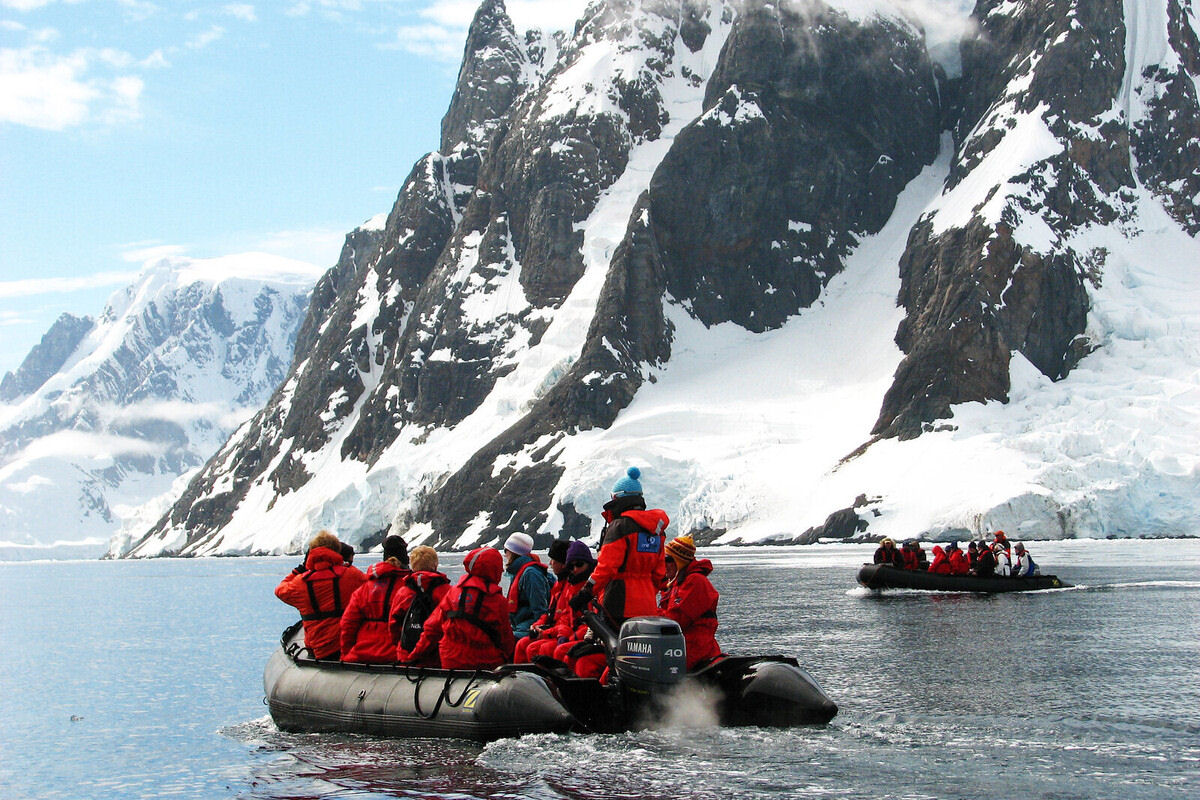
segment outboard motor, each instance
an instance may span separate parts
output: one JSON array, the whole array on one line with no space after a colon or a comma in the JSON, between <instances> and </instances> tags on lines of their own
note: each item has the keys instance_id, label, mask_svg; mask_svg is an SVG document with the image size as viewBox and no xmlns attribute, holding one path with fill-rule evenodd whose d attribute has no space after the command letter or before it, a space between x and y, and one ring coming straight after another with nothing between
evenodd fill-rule
<instances>
[{"instance_id":1,"label":"outboard motor","mask_svg":"<svg viewBox=\"0 0 1200 800\"><path fill-rule=\"evenodd\" d=\"M626 720L631 720L654 712L656 702L664 701L667 693L687 677L685 640L678 622L662 617L637 617L625 621L617 635L607 619L596 607L588 607L581 615L608 652L611 673L610 682L618 686Z\"/></svg>"},{"instance_id":2,"label":"outboard motor","mask_svg":"<svg viewBox=\"0 0 1200 800\"><path fill-rule=\"evenodd\" d=\"M662 617L640 617L628 620L622 625L614 655L613 669L627 715L654 712L656 703L664 700L668 692L687 676L685 640L678 622Z\"/></svg>"}]
</instances>

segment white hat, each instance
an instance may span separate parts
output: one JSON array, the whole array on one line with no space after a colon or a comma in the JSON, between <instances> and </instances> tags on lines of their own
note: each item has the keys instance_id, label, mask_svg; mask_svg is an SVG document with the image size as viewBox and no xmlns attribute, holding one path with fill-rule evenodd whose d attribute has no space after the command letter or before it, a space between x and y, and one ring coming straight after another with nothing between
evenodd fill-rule
<instances>
[{"instance_id":1,"label":"white hat","mask_svg":"<svg viewBox=\"0 0 1200 800\"><path fill-rule=\"evenodd\" d=\"M504 545L504 548L520 556L525 556L530 554L533 548L534 544L532 537L524 533L518 532L509 536Z\"/></svg>"}]
</instances>

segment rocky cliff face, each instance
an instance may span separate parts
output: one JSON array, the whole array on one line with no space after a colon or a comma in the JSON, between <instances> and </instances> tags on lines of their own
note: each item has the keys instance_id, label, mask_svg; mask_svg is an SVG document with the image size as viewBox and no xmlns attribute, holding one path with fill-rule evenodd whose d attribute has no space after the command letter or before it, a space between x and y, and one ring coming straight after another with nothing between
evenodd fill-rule
<instances>
[{"instance_id":1,"label":"rocky cliff face","mask_svg":"<svg viewBox=\"0 0 1200 800\"><path fill-rule=\"evenodd\" d=\"M10 402L30 394L38 389L52 376L60 370L95 324L94 320L89 317L80 318L64 313L51 327L29 354L15 372L6 373L0 383L0 401Z\"/></svg>"},{"instance_id":2,"label":"rocky cliff face","mask_svg":"<svg viewBox=\"0 0 1200 800\"><path fill-rule=\"evenodd\" d=\"M594 529L604 481L622 470L615 431L644 415L655 384L712 337L739 330L764 348L847 292L867 272L893 276L888 292L903 308L898 328L885 311L844 334L868 339L878 326L901 350L872 342L870 364L842 364L878 413L875 422L842 423L840 459L859 445L954 428L944 423L964 402L1008 400L1016 359L1052 381L1064 381L1090 351L1105 344L1088 316L1114 246L1093 233L1136 239L1150 192L1181 229L1196 233L1196 24L1178 0L1009 3L981 0L954 79L931 61L920 29L901 16L822 4L708 0L612 0L593 4L569 36L517 35L500 0L485 0L475 17L438 149L414 166L381 232L350 238L340 262L318 285L291 372L264 409L225 446L130 553L293 551L319 526L359 542L384 526L442 547L466 547L524 529L545 539ZM755 497L753 485L706 463L719 455L687 451L698 432L681 423L669 445L649 434L627 449L680 479L664 493L682 509L681 528L733 529L791 498ZM787 372L824 371L820 350L806 343L807 363L778 365ZM905 198L943 168L945 180L925 200ZM819 522L840 505L826 497L804 512ZM712 512L715 497L734 498L739 511ZM793 424L785 415L763 424L781 432ZM695 403L720 404L723 386ZM880 496L863 485L845 498Z\"/></svg>"},{"instance_id":3,"label":"rocky cliff face","mask_svg":"<svg viewBox=\"0 0 1200 800\"><path fill-rule=\"evenodd\" d=\"M145 502L166 491L179 475L196 469L282 379L316 271L306 265L265 256L206 261L166 260L148 269L139 282L114 295L99 321L61 317L26 360L12 382L32 389L0 411L0 513L7 542L38 543L107 539Z\"/></svg>"}]
</instances>

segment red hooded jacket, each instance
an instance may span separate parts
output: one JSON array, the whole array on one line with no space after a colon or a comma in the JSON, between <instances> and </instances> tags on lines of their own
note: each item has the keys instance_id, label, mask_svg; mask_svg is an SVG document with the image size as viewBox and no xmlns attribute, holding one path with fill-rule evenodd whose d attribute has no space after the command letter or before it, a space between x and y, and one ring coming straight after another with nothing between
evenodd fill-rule
<instances>
[{"instance_id":1,"label":"red hooded jacket","mask_svg":"<svg viewBox=\"0 0 1200 800\"><path fill-rule=\"evenodd\" d=\"M662 509L646 510L641 496L615 498L605 505L604 517L607 522L597 560L590 582L604 609L618 624L631 617L658 615L657 594L665 576L664 549L666 528L670 520Z\"/></svg>"},{"instance_id":2,"label":"red hooded jacket","mask_svg":"<svg viewBox=\"0 0 1200 800\"><path fill-rule=\"evenodd\" d=\"M275 590L277 598L299 610L304 624L305 642L315 658L339 657L340 650L340 619L353 594L366 580L364 574L355 567L343 564L343 555L328 548L316 547L307 554L304 572L294 572L282 580Z\"/></svg>"},{"instance_id":3,"label":"red hooded jacket","mask_svg":"<svg viewBox=\"0 0 1200 800\"><path fill-rule=\"evenodd\" d=\"M417 571L404 578L400 587L393 596L390 614L390 633L393 646L393 659L397 658L401 648L400 641L405 618L418 592L426 591L431 594L435 610L450 590L449 579L443 573L435 571ZM427 658L421 665L436 666L438 660L436 652L432 650L427 653Z\"/></svg>"},{"instance_id":4,"label":"red hooded jacket","mask_svg":"<svg viewBox=\"0 0 1200 800\"><path fill-rule=\"evenodd\" d=\"M492 548L479 548L468 554L463 562L467 572L447 593L426 622L420 640L410 653L400 653L402 662L419 663L435 646L438 650L441 667L445 669L491 669L510 661L513 655L515 641L510 624L507 600L501 590L499 582L503 573L503 560L499 552Z\"/></svg>"},{"instance_id":5,"label":"red hooded jacket","mask_svg":"<svg viewBox=\"0 0 1200 800\"><path fill-rule=\"evenodd\" d=\"M340 630L342 659L349 662L386 663L395 661L396 648L389 629L389 613L393 598L411 571L385 561L371 566L366 573L366 582L356 590L342 616Z\"/></svg>"},{"instance_id":6,"label":"red hooded jacket","mask_svg":"<svg viewBox=\"0 0 1200 800\"><path fill-rule=\"evenodd\" d=\"M691 562L679 573L663 595L659 609L660 614L678 622L684 634L687 654L687 669L692 670L700 663L719 656L722 652L715 638L718 621L716 612L719 595L707 577L713 570L712 562L703 558Z\"/></svg>"}]
</instances>

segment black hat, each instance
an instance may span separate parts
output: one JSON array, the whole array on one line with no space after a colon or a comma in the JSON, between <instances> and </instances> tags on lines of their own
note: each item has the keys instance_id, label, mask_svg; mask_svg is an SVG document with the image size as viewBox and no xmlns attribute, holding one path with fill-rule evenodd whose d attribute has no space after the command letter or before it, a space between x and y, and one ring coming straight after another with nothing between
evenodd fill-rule
<instances>
[{"instance_id":1,"label":"black hat","mask_svg":"<svg viewBox=\"0 0 1200 800\"><path fill-rule=\"evenodd\" d=\"M548 559L564 563L568 560L566 557L568 548L570 544L569 540L555 539L548 548Z\"/></svg>"},{"instance_id":2,"label":"black hat","mask_svg":"<svg viewBox=\"0 0 1200 800\"><path fill-rule=\"evenodd\" d=\"M383 559L395 558L402 563L408 563L408 556L407 545L404 539L397 535L389 535L384 539L383 546Z\"/></svg>"}]
</instances>

